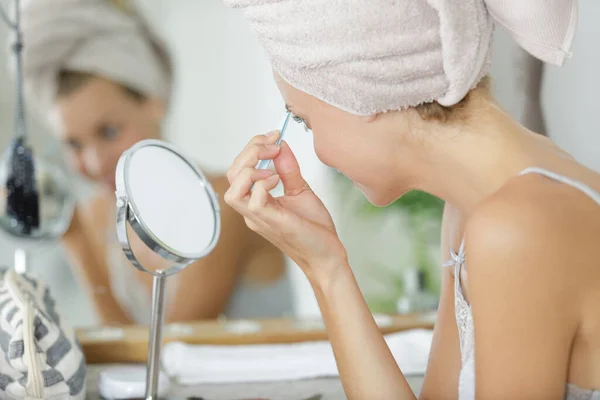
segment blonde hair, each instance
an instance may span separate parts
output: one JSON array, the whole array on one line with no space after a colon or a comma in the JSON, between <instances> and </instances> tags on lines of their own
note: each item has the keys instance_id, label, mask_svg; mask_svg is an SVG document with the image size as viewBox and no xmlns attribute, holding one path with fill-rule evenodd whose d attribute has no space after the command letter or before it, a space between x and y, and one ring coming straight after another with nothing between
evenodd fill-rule
<instances>
[{"instance_id":1,"label":"blonde hair","mask_svg":"<svg viewBox=\"0 0 600 400\"><path fill-rule=\"evenodd\" d=\"M436 102L425 103L415 107L415 109L423 120L430 121L441 122L441 123L464 119L466 115L465 110L467 106L472 99L473 93L478 92L489 94L490 90L490 78L486 75L460 102L452 106L448 107L443 106Z\"/></svg>"}]
</instances>

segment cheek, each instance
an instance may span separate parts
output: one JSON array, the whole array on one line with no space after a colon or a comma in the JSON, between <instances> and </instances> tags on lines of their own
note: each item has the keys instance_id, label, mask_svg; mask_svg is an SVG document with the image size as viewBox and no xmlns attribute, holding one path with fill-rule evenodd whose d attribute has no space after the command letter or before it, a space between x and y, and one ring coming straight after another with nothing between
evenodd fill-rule
<instances>
[{"instance_id":1,"label":"cheek","mask_svg":"<svg viewBox=\"0 0 600 400\"><path fill-rule=\"evenodd\" d=\"M352 180L361 180L361 166L363 163L360 156L360 152L356 152L355 149L348 140L344 139L344 133L336 133L313 131L315 152L320 161L324 164L337 170Z\"/></svg>"},{"instance_id":2,"label":"cheek","mask_svg":"<svg viewBox=\"0 0 600 400\"><path fill-rule=\"evenodd\" d=\"M150 119L140 115L129 123L124 130L122 140L132 145L141 140L148 139L160 139L161 128L160 124Z\"/></svg>"},{"instance_id":3,"label":"cheek","mask_svg":"<svg viewBox=\"0 0 600 400\"><path fill-rule=\"evenodd\" d=\"M326 147L323 146L323 142L317 138L319 137L315 135L313 139L313 144L316 156L324 164L332 167L333 166L328 163L328 153ZM314 130L313 133L314 135Z\"/></svg>"},{"instance_id":4,"label":"cheek","mask_svg":"<svg viewBox=\"0 0 600 400\"><path fill-rule=\"evenodd\" d=\"M108 143L112 152L111 156L118 159L123 152L127 150L141 140L150 139L159 139L152 133L154 132L151 127L138 124L131 124L121 131L118 137L109 142Z\"/></svg>"},{"instance_id":5,"label":"cheek","mask_svg":"<svg viewBox=\"0 0 600 400\"><path fill-rule=\"evenodd\" d=\"M333 142L329 140L326 136L323 136L313 131L313 143L316 155L321 162L326 165L330 167L338 170L341 168L340 164L340 160L334 146L332 146Z\"/></svg>"},{"instance_id":6,"label":"cheek","mask_svg":"<svg viewBox=\"0 0 600 400\"><path fill-rule=\"evenodd\" d=\"M112 141L112 153L121 153L125 151L139 141L146 138L142 135L140 135L138 131L124 130L121 134L116 140Z\"/></svg>"}]
</instances>

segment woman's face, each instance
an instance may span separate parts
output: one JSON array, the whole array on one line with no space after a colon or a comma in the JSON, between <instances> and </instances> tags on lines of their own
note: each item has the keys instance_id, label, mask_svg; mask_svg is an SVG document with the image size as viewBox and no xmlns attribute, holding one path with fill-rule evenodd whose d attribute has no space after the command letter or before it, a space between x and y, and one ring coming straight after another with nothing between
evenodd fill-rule
<instances>
[{"instance_id":1,"label":"woman's face","mask_svg":"<svg viewBox=\"0 0 600 400\"><path fill-rule=\"evenodd\" d=\"M297 118L301 118L313 134L315 151L319 159L325 164L339 171L353 181L354 185L363 192L373 205L384 206L394 201L410 189L410 176L409 171L411 155L402 139L403 135L401 127L408 122L406 112L393 112L368 116L359 116L348 113L325 103L293 87L276 75L275 79L288 108Z\"/></svg>"},{"instance_id":2,"label":"woman's face","mask_svg":"<svg viewBox=\"0 0 600 400\"><path fill-rule=\"evenodd\" d=\"M115 191L115 172L117 163L122 153L138 141L151 138L160 138L160 123L164 113L163 104L158 100L150 98L143 100L137 99L118 84L99 78L90 78L86 83L68 95L59 97L52 112L52 121L60 138L66 145L68 154L74 166L81 174L94 181L108 187L111 191Z\"/></svg>"}]
</instances>

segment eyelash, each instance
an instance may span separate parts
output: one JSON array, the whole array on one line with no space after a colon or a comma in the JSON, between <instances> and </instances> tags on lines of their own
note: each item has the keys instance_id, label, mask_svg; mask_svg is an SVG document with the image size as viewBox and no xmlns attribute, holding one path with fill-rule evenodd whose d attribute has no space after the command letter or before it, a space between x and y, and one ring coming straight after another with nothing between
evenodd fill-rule
<instances>
[{"instance_id":1,"label":"eyelash","mask_svg":"<svg viewBox=\"0 0 600 400\"><path fill-rule=\"evenodd\" d=\"M309 131L309 129L306 123L302 118L292 114L292 118L295 122L300 123L304 125L304 129L305 131Z\"/></svg>"}]
</instances>

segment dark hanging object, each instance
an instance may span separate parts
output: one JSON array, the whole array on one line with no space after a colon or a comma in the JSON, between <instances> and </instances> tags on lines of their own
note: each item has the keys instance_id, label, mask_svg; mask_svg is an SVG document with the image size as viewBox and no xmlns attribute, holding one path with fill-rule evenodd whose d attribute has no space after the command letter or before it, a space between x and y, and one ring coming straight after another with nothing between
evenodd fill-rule
<instances>
[{"instance_id":1,"label":"dark hanging object","mask_svg":"<svg viewBox=\"0 0 600 400\"><path fill-rule=\"evenodd\" d=\"M27 143L27 131L26 127L23 94L22 63L22 51L23 47L22 34L20 27L20 0L15 0L15 21L11 22L5 13L0 9L6 22L14 31L16 40L13 47L16 63L16 77L17 91L15 129L15 138L11 141L8 151L8 171L6 185L7 194L6 213L11 220L11 225L23 235L27 236L31 235L33 230L40 227L39 195L35 179L35 169L32 151Z\"/></svg>"},{"instance_id":2,"label":"dark hanging object","mask_svg":"<svg viewBox=\"0 0 600 400\"><path fill-rule=\"evenodd\" d=\"M9 173L7 178L6 187L7 191L6 212L9 217L13 219L13 225L24 235L31 235L33 229L40 227L39 202L39 196L36 185L35 178L35 169L33 161L31 149L27 147L23 138L17 138L11 143L9 165Z\"/></svg>"}]
</instances>

